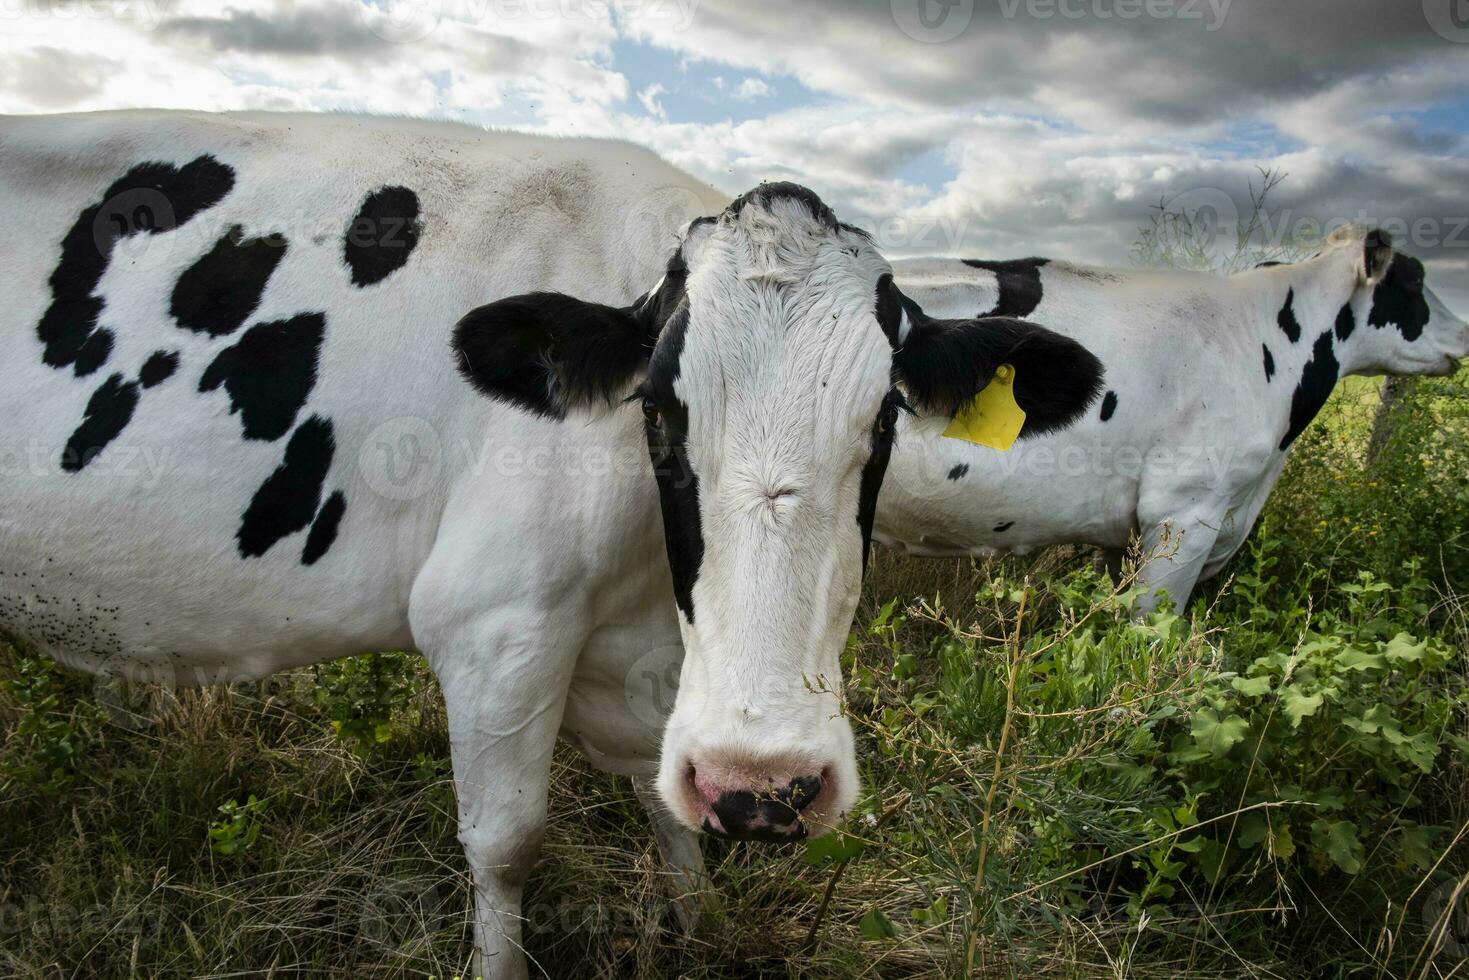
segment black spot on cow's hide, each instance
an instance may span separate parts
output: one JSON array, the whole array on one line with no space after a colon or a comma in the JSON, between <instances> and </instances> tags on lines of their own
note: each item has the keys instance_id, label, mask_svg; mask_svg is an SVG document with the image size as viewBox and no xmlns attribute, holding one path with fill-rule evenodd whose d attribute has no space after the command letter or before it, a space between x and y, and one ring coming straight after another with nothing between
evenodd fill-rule
<instances>
[{"instance_id":1,"label":"black spot on cow's hide","mask_svg":"<svg viewBox=\"0 0 1469 980\"><path fill-rule=\"evenodd\" d=\"M1262 344L1264 367L1265 375L1268 383L1272 379L1275 372L1275 365L1273 356L1268 346Z\"/></svg>"},{"instance_id":2,"label":"black spot on cow's hide","mask_svg":"<svg viewBox=\"0 0 1469 980\"><path fill-rule=\"evenodd\" d=\"M151 162L137 165L107 188L100 201L83 209L63 239L61 258L49 281L53 300L39 322L36 332L44 347L43 362L57 368L73 365L78 376L94 371L107 361L112 339L98 340L96 331L104 300L92 294L104 276L117 241L138 234L156 234L177 228L222 199L234 185L234 170L205 154L179 168L167 163Z\"/></svg>"},{"instance_id":3,"label":"black spot on cow's hide","mask_svg":"<svg viewBox=\"0 0 1469 980\"><path fill-rule=\"evenodd\" d=\"M1292 396L1289 426L1279 446L1281 450L1287 449L1313 419L1327 401L1339 376L1339 364L1333 352L1333 332L1329 330L1319 336L1313 347L1312 356L1304 368L1302 377Z\"/></svg>"},{"instance_id":4,"label":"black spot on cow's hide","mask_svg":"<svg viewBox=\"0 0 1469 980\"><path fill-rule=\"evenodd\" d=\"M200 392L212 391L223 384L231 399L231 413L240 412L245 439L276 440L289 431L315 383L318 354L324 333L324 315L317 313L297 315L289 320L259 324L248 329L238 343L222 351L204 372L199 384Z\"/></svg>"},{"instance_id":5,"label":"black spot on cow's hide","mask_svg":"<svg viewBox=\"0 0 1469 980\"><path fill-rule=\"evenodd\" d=\"M83 420L69 438L62 455L61 468L68 472L78 472L92 461L128 424L138 403L139 393L138 383L125 381L121 374L113 374L93 393L86 407Z\"/></svg>"},{"instance_id":6,"label":"black spot on cow's hide","mask_svg":"<svg viewBox=\"0 0 1469 980\"><path fill-rule=\"evenodd\" d=\"M948 473L947 479L951 481L957 481L963 478L969 472L970 468L969 463L955 465Z\"/></svg>"},{"instance_id":7,"label":"black spot on cow's hide","mask_svg":"<svg viewBox=\"0 0 1469 980\"><path fill-rule=\"evenodd\" d=\"M1003 533L1007 531L1016 523L1012 520L1012 521L1005 522L995 525L993 529L993 533Z\"/></svg>"},{"instance_id":8,"label":"black spot on cow's hide","mask_svg":"<svg viewBox=\"0 0 1469 980\"><path fill-rule=\"evenodd\" d=\"M1118 404L1118 397L1115 391L1107 391L1103 399L1100 411L1100 420L1104 422L1108 422L1115 412Z\"/></svg>"},{"instance_id":9,"label":"black spot on cow's hide","mask_svg":"<svg viewBox=\"0 0 1469 980\"><path fill-rule=\"evenodd\" d=\"M351 271L351 279L355 286L362 287L380 282L406 264L418 241L421 229L419 203L415 192L400 186L389 186L377 190L368 195L344 236L344 258Z\"/></svg>"},{"instance_id":10,"label":"black spot on cow's hide","mask_svg":"<svg viewBox=\"0 0 1469 980\"><path fill-rule=\"evenodd\" d=\"M100 328L91 333L77 354L73 367L76 376L81 377L89 375L105 364L112 350L114 339L112 331L104 328Z\"/></svg>"},{"instance_id":11,"label":"black spot on cow's hide","mask_svg":"<svg viewBox=\"0 0 1469 980\"><path fill-rule=\"evenodd\" d=\"M1421 336L1431 317L1431 311L1424 294L1425 271L1421 261L1408 255L1398 254L1374 291L1372 308L1367 321L1376 329L1395 324L1405 340L1414 341Z\"/></svg>"},{"instance_id":12,"label":"black spot on cow's hide","mask_svg":"<svg viewBox=\"0 0 1469 980\"><path fill-rule=\"evenodd\" d=\"M175 285L169 311L181 327L211 336L227 335L238 329L257 308L268 280L285 253L287 244L283 238L246 238L242 226L235 225L203 256L182 274Z\"/></svg>"},{"instance_id":13,"label":"black spot on cow's hide","mask_svg":"<svg viewBox=\"0 0 1469 980\"><path fill-rule=\"evenodd\" d=\"M1301 329L1294 312L1293 307L1294 292L1292 287L1288 292L1285 303L1278 315L1277 321L1280 328L1292 344L1297 343L1301 335Z\"/></svg>"},{"instance_id":14,"label":"black spot on cow's hide","mask_svg":"<svg viewBox=\"0 0 1469 980\"><path fill-rule=\"evenodd\" d=\"M966 265L996 273L999 292L995 309L978 315L984 317L994 316L1025 317L1031 314L1039 305L1043 297L1040 269L1050 261L1044 258L1028 258L1019 260L993 261L970 259L960 260Z\"/></svg>"},{"instance_id":15,"label":"black spot on cow's hide","mask_svg":"<svg viewBox=\"0 0 1469 980\"><path fill-rule=\"evenodd\" d=\"M138 379L144 388L151 388L168 379L176 371L179 361L179 352L155 351L144 364L140 370Z\"/></svg>"},{"instance_id":16,"label":"black spot on cow's hide","mask_svg":"<svg viewBox=\"0 0 1469 980\"><path fill-rule=\"evenodd\" d=\"M1346 303L1340 310L1334 325L1335 336L1338 341L1344 341L1350 337L1355 328L1355 317L1350 303Z\"/></svg>"},{"instance_id":17,"label":"black spot on cow's hide","mask_svg":"<svg viewBox=\"0 0 1469 980\"><path fill-rule=\"evenodd\" d=\"M259 488L244 513L237 536L240 555L245 558L263 555L278 541L309 526L317 512L323 483L330 468L335 447L332 423L319 416L311 416L296 429L286 446L283 462Z\"/></svg>"},{"instance_id":18,"label":"black spot on cow's hide","mask_svg":"<svg viewBox=\"0 0 1469 980\"><path fill-rule=\"evenodd\" d=\"M346 508L346 499L341 491L335 491L322 506L311 526L302 554L302 564L312 565L328 551L336 538L339 525Z\"/></svg>"}]
</instances>

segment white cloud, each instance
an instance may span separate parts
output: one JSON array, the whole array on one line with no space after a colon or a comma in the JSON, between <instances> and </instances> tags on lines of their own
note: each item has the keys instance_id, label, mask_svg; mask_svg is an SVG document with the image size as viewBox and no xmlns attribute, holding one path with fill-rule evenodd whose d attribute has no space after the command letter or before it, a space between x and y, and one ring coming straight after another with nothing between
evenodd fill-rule
<instances>
[{"instance_id":1,"label":"white cloud","mask_svg":"<svg viewBox=\"0 0 1469 980\"><path fill-rule=\"evenodd\" d=\"M667 90L661 83L655 83L638 92L638 100L647 112L652 116L662 119L666 119L666 113L657 100L659 96Z\"/></svg>"},{"instance_id":2,"label":"white cloud","mask_svg":"<svg viewBox=\"0 0 1469 980\"><path fill-rule=\"evenodd\" d=\"M744 101L749 101L769 97L772 93L772 89L768 83L759 78L751 76L744 79L734 88L732 94L734 98Z\"/></svg>"}]
</instances>

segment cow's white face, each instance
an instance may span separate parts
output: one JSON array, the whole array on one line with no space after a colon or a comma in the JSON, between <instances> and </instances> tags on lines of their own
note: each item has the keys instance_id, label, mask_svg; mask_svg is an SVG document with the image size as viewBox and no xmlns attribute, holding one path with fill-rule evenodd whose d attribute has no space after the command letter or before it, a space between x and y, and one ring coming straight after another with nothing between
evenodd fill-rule
<instances>
[{"instance_id":1,"label":"cow's white face","mask_svg":"<svg viewBox=\"0 0 1469 980\"><path fill-rule=\"evenodd\" d=\"M889 268L862 233L842 228L819 203L793 194L749 198L718 221L696 224L680 252L684 293L681 309L664 329L641 391L662 499L686 652L678 698L664 738L660 790L676 814L692 825L729 834L786 837L803 825L828 822L849 808L858 789L851 735L839 698L841 653L861 586L862 560L877 484L869 478L866 529L861 523L864 469L884 468L898 402L893 394L893 346L876 320L876 287Z\"/></svg>"},{"instance_id":2,"label":"cow's white face","mask_svg":"<svg viewBox=\"0 0 1469 980\"><path fill-rule=\"evenodd\" d=\"M859 788L851 732L842 712L839 657L855 610L876 502L901 406L950 415L975 397L1001 363L1012 363L1030 387L1016 389L1030 435L1067 425L1097 396L1101 370L1095 358L1074 342L1017 319L935 321L895 289L888 265L861 231L841 225L813 193L795 185L773 184L748 193L719 216L692 222L660 283L632 308L618 310L545 294L503 300L465 316L455 334L468 378L489 394L556 417L588 395L618 396L643 374L631 400L641 402L686 650L679 691L663 743L658 789L673 814L690 827L739 838L782 840L825 831L850 807Z\"/></svg>"}]
</instances>

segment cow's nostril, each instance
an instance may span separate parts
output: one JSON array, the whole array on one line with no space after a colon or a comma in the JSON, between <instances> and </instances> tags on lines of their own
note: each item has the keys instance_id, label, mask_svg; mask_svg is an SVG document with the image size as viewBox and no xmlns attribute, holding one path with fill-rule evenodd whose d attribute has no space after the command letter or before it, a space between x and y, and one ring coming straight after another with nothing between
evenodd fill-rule
<instances>
[{"instance_id":1,"label":"cow's nostril","mask_svg":"<svg viewBox=\"0 0 1469 980\"><path fill-rule=\"evenodd\" d=\"M793 780L782 794L789 805L796 811L803 811L814 801L820 793L822 785L822 780L820 776L810 775Z\"/></svg>"}]
</instances>

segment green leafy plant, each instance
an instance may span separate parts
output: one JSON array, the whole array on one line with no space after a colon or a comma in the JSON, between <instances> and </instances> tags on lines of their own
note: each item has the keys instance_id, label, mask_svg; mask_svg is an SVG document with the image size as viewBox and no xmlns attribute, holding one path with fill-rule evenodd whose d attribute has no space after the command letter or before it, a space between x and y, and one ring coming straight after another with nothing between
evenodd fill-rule
<instances>
[{"instance_id":1,"label":"green leafy plant","mask_svg":"<svg viewBox=\"0 0 1469 980\"><path fill-rule=\"evenodd\" d=\"M315 668L318 682L316 700L329 710L331 727L338 737L360 755L369 755L392 738L395 719L403 714L412 702L416 690L409 653L385 652L341 659Z\"/></svg>"},{"instance_id":2,"label":"green leafy plant","mask_svg":"<svg viewBox=\"0 0 1469 980\"><path fill-rule=\"evenodd\" d=\"M79 764L95 739L99 724L98 710L89 701L69 696L55 665L49 658L24 654L16 661L14 673L0 681L4 691L14 703L18 715L13 736L6 748L2 778L34 786L51 795L63 794L72 787L79 773Z\"/></svg>"},{"instance_id":3,"label":"green leafy plant","mask_svg":"<svg viewBox=\"0 0 1469 980\"><path fill-rule=\"evenodd\" d=\"M1237 820L1221 821L1198 839L1198 863L1212 881L1234 863L1258 859L1283 864L1305 862L1354 874L1364 869L1368 846L1387 851L1400 866L1419 868L1445 828L1419 824L1420 785L1439 771L1441 754L1454 753L1469 761L1469 745L1461 733L1469 696L1464 680L1462 652L1441 638L1408 631L1426 610L1427 583L1411 564L1405 581L1395 585L1366 572L1336 588L1340 603L1312 612L1277 608L1283 591L1270 579L1241 582L1243 593L1276 598L1277 609L1260 608L1253 629L1234 631L1226 668L1208 681L1184 731L1177 732L1167 753L1168 776L1206 800L1212 814L1244 809ZM1250 809L1264 803L1283 804L1276 809Z\"/></svg>"},{"instance_id":4,"label":"green leafy plant","mask_svg":"<svg viewBox=\"0 0 1469 980\"><path fill-rule=\"evenodd\" d=\"M211 849L218 854L231 857L241 854L254 846L261 834L261 820L267 809L267 802L250 793L244 804L232 799L219 806L218 811L223 816L209 825L208 833Z\"/></svg>"}]
</instances>

